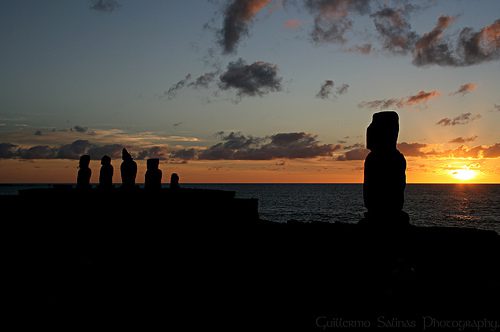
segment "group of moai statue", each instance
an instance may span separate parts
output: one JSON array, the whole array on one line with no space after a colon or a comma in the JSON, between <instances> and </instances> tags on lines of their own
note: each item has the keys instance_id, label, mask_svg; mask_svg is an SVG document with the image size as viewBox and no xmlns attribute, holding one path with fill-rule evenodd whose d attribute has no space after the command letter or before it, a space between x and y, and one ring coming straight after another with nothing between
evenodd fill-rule
<instances>
[{"instance_id":1,"label":"group of moai statue","mask_svg":"<svg viewBox=\"0 0 500 332\"><path fill-rule=\"evenodd\" d=\"M129 152L124 148L122 151L122 163L120 167L123 189L132 189L136 188L137 163L133 159ZM159 159L154 158L147 160L147 170L145 176L144 188L147 190L157 190L161 189L162 172L159 168ZM111 163L111 158L106 155L101 158L101 167L99 177L99 189L113 189L113 179L114 169ZM77 188L82 189L91 189L90 179L92 172L89 166L91 159L89 155L81 155L79 162L79 169L77 179ZM179 177L176 173L172 173L170 180L170 189L179 189Z\"/></svg>"}]
</instances>

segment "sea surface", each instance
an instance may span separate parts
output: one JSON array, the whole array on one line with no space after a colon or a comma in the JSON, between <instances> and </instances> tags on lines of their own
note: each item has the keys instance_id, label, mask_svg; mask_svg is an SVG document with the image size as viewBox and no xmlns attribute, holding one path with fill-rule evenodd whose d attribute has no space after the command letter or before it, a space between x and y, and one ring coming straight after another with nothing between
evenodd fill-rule
<instances>
[{"instance_id":1,"label":"sea surface","mask_svg":"<svg viewBox=\"0 0 500 332\"><path fill-rule=\"evenodd\" d=\"M312 221L356 223L361 219L365 210L363 205L361 184L184 184L183 187L192 188L217 189L235 191L238 198L258 198L260 217L267 220L279 222L285 222L289 220L308 222ZM439 226L468 227L492 230L500 233L500 185L490 184L408 184L405 195L405 210L410 216L412 224L420 226ZM0 185L0 195L16 195L20 189L33 188L47 188L51 185L24 185Z\"/></svg>"}]
</instances>

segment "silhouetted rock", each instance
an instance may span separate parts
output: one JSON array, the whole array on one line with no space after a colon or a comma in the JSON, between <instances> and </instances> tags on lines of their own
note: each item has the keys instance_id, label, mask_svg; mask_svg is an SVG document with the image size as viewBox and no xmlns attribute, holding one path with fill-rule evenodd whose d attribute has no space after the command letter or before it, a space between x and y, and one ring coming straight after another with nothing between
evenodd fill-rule
<instances>
[{"instance_id":1,"label":"silhouetted rock","mask_svg":"<svg viewBox=\"0 0 500 332\"><path fill-rule=\"evenodd\" d=\"M79 169L77 177L77 188L80 189L89 189L91 188L90 183L91 174L91 170L89 167L90 160L90 156L88 155L83 155L80 157L79 164Z\"/></svg>"},{"instance_id":2,"label":"silhouetted rock","mask_svg":"<svg viewBox=\"0 0 500 332\"><path fill-rule=\"evenodd\" d=\"M101 162L101 166L99 180L99 188L101 189L108 190L113 188L112 180L113 178L114 169L112 165L111 164L111 158L106 155L102 157Z\"/></svg>"},{"instance_id":3,"label":"silhouetted rock","mask_svg":"<svg viewBox=\"0 0 500 332\"><path fill-rule=\"evenodd\" d=\"M170 188L171 190L175 190L180 189L179 181L179 177L177 173L172 173L171 175L170 184Z\"/></svg>"},{"instance_id":4,"label":"silhouetted rock","mask_svg":"<svg viewBox=\"0 0 500 332\"><path fill-rule=\"evenodd\" d=\"M145 189L148 190L157 190L161 189L161 186L162 172L159 168L159 159L148 159L147 162L147 170L145 176Z\"/></svg>"},{"instance_id":5,"label":"silhouetted rock","mask_svg":"<svg viewBox=\"0 0 500 332\"><path fill-rule=\"evenodd\" d=\"M122 157L123 161L120 168L121 172L122 182L122 187L125 189L135 189L135 181L137 173L137 164L125 148L122 150Z\"/></svg>"},{"instance_id":6,"label":"silhouetted rock","mask_svg":"<svg viewBox=\"0 0 500 332\"><path fill-rule=\"evenodd\" d=\"M407 225L409 221L408 215L402 211L404 203L404 192L406 184L406 161L404 157L397 149L397 141L399 129L399 118L397 113L392 111L374 113L372 121L367 130L367 148L371 151L366 158L364 168L364 177L363 192L364 204L368 211L365 215L364 222L368 221L383 224L390 226Z\"/></svg>"}]
</instances>

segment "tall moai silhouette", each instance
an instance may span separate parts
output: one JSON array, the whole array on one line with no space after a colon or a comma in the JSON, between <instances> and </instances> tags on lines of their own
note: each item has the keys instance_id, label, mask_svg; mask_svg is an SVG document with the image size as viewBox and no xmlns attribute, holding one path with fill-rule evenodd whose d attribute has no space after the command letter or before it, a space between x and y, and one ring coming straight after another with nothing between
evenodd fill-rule
<instances>
[{"instance_id":1,"label":"tall moai silhouette","mask_svg":"<svg viewBox=\"0 0 500 332\"><path fill-rule=\"evenodd\" d=\"M111 158L106 155L102 157L101 162L101 166L99 178L99 188L101 189L105 189L107 190L112 189L113 185L112 182L114 170L113 166L111 164Z\"/></svg>"},{"instance_id":2,"label":"tall moai silhouette","mask_svg":"<svg viewBox=\"0 0 500 332\"><path fill-rule=\"evenodd\" d=\"M397 148L397 141L399 130L399 117L397 113L393 111L378 112L374 114L371 123L367 129L367 134L366 139L367 147L370 151L366 158L364 166L364 177L363 192L364 204L368 211L365 215L367 220L382 223L403 225L401 224L408 224L408 215L403 211L404 199L404 193L406 185L406 161L403 155Z\"/></svg>"},{"instance_id":3,"label":"tall moai silhouette","mask_svg":"<svg viewBox=\"0 0 500 332\"><path fill-rule=\"evenodd\" d=\"M124 148L122 151L122 163L120 169L121 170L122 186L125 189L135 189L135 183L137 172L137 165L128 151Z\"/></svg>"},{"instance_id":4,"label":"tall moai silhouette","mask_svg":"<svg viewBox=\"0 0 500 332\"><path fill-rule=\"evenodd\" d=\"M145 189L148 190L157 190L161 189L161 186L162 172L159 168L159 159L153 158L155 159L148 159L147 162L147 170L145 176Z\"/></svg>"},{"instance_id":5,"label":"tall moai silhouette","mask_svg":"<svg viewBox=\"0 0 500 332\"><path fill-rule=\"evenodd\" d=\"M79 168L77 178L77 188L80 189L89 189L91 188L90 183L91 173L91 169L89 168L90 160L91 159L89 155L82 155L79 160Z\"/></svg>"}]
</instances>

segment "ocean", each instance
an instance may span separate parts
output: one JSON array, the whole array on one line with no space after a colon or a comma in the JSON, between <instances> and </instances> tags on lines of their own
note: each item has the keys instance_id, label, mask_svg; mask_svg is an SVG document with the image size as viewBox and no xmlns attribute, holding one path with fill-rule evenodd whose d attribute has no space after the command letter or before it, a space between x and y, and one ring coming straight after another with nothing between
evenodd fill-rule
<instances>
[{"instance_id":1,"label":"ocean","mask_svg":"<svg viewBox=\"0 0 500 332\"><path fill-rule=\"evenodd\" d=\"M217 189L235 191L238 198L257 198L259 202L259 212L262 219L279 222L284 222L291 220L306 222L314 221L356 223L361 219L365 210L363 205L361 184L184 184L183 187L192 188ZM412 225L423 226L469 227L490 230L500 233L500 185L490 184L408 184L405 195L405 210L410 216ZM0 195L16 195L19 189L51 187L48 185L0 185Z\"/></svg>"}]
</instances>

